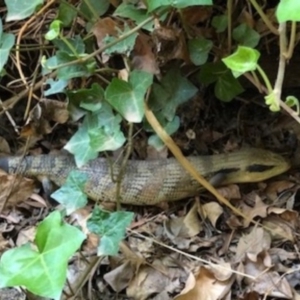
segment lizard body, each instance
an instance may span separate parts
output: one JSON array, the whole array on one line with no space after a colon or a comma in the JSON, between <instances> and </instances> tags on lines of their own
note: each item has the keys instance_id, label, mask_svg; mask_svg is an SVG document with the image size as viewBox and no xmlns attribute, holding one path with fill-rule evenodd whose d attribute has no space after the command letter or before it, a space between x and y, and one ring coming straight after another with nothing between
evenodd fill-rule
<instances>
[{"instance_id":1,"label":"lizard body","mask_svg":"<svg viewBox=\"0 0 300 300\"><path fill-rule=\"evenodd\" d=\"M154 205L164 201L174 201L197 195L202 188L183 168L174 158L147 161L129 160L121 187L121 203L139 205ZM72 155L40 155L24 157L0 157L0 168L10 173L15 173L30 177L40 177L45 176L59 186L63 185L71 170L77 169L86 174L88 179L84 189L90 199L115 202L116 184L112 179L112 173L115 177L119 173L120 167L117 162L112 165L113 171L105 158L98 158L91 161L81 168L77 168ZM188 157L190 161L200 174L209 179L218 174L222 175L222 184L250 182L256 182L264 180L282 173L289 169L290 165L284 158L267 150L255 149L245 149L233 153L204 156Z\"/></svg>"}]
</instances>

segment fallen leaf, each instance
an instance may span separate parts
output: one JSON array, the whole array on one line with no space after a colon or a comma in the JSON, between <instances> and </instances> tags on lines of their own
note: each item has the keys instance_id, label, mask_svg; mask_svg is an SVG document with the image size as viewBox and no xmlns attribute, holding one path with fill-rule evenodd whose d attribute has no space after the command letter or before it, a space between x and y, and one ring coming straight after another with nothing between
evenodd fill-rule
<instances>
[{"instance_id":1,"label":"fallen leaf","mask_svg":"<svg viewBox=\"0 0 300 300\"><path fill-rule=\"evenodd\" d=\"M292 188L295 184L293 182L286 180L283 180L279 181L275 181L268 184L266 189L265 190L266 196L273 202L277 201L278 199L278 194L284 191L285 190Z\"/></svg>"},{"instance_id":2,"label":"fallen leaf","mask_svg":"<svg viewBox=\"0 0 300 300\"><path fill-rule=\"evenodd\" d=\"M234 276L232 276L231 269L229 264L227 264L230 275L226 276L227 280L217 280L215 273L211 270L207 268L202 266L199 271L197 275L190 274L186 283L185 287L180 294L173 299L176 300L214 300L223 299L226 295L226 294L230 292L230 289L234 280Z\"/></svg>"},{"instance_id":3,"label":"fallen leaf","mask_svg":"<svg viewBox=\"0 0 300 300\"><path fill-rule=\"evenodd\" d=\"M222 213L224 212L222 207L216 202L210 202L203 205L202 206L202 210L204 213L204 217L208 218L211 223L214 227L216 227L216 223Z\"/></svg>"},{"instance_id":4,"label":"fallen leaf","mask_svg":"<svg viewBox=\"0 0 300 300\"><path fill-rule=\"evenodd\" d=\"M265 218L267 215L267 210L269 206L270 205L265 204L258 195L255 195L255 202L254 207L251 207L244 203L242 204L240 208L244 215L245 215L249 218L247 219L243 219L244 227L248 227L253 219L258 216L262 218Z\"/></svg>"},{"instance_id":5,"label":"fallen leaf","mask_svg":"<svg viewBox=\"0 0 300 300\"><path fill-rule=\"evenodd\" d=\"M8 175L4 172L0 170L0 188L1 192L0 199L0 207L3 209L4 204L7 207L14 206L23 201L27 200L33 192L35 187L35 181L31 179L25 178L21 176L12 175Z\"/></svg>"},{"instance_id":6,"label":"fallen leaf","mask_svg":"<svg viewBox=\"0 0 300 300\"><path fill-rule=\"evenodd\" d=\"M237 262L243 261L246 257L255 261L258 254L265 250L266 250L270 249L271 243L271 237L269 233L262 228L254 227L253 227L252 231L247 235L241 237L239 240L236 251L235 260Z\"/></svg>"},{"instance_id":7,"label":"fallen leaf","mask_svg":"<svg viewBox=\"0 0 300 300\"><path fill-rule=\"evenodd\" d=\"M192 237L198 234L202 229L202 225L198 215L198 203L197 200L186 216L182 217L176 217L168 220L164 222L164 228L166 233L171 240L175 237L187 238Z\"/></svg>"},{"instance_id":8,"label":"fallen leaf","mask_svg":"<svg viewBox=\"0 0 300 300\"><path fill-rule=\"evenodd\" d=\"M151 44L150 36L149 38L146 34L140 33L137 37L132 55L133 56L132 61L133 70L134 69L141 70L149 73L157 75L160 74L160 70L157 63L155 56L153 52L153 47Z\"/></svg>"},{"instance_id":9,"label":"fallen leaf","mask_svg":"<svg viewBox=\"0 0 300 300\"><path fill-rule=\"evenodd\" d=\"M244 263L244 270L246 274L256 277L255 281L245 276L244 282L251 287L251 291L255 291L261 295L266 295L270 297L273 297L287 299L292 299L292 291L290 286L285 278L281 276L270 268L265 266L266 259L269 260L267 251L262 251L257 257L256 261L251 260L247 257Z\"/></svg>"}]
</instances>

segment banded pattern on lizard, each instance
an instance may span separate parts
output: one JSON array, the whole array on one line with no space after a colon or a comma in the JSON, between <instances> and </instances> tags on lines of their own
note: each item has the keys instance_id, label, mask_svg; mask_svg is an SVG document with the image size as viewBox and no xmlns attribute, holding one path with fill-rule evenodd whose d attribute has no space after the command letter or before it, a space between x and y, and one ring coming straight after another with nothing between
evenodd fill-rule
<instances>
[{"instance_id":1,"label":"banded pattern on lizard","mask_svg":"<svg viewBox=\"0 0 300 300\"><path fill-rule=\"evenodd\" d=\"M174 201L197 195L203 189L183 168L174 158L149 161L129 160L121 187L121 203L139 205L154 205L164 201ZM90 199L115 202L116 185L111 178L111 174L117 175L120 167L118 163L113 163L113 173L105 158L98 158L91 161L81 168L77 168L72 156L66 155L38 155L40 156L16 157L0 157L0 168L10 173L16 173L31 177L40 177L45 176L59 186L64 183L70 171L76 169L86 174L88 178L85 190ZM232 183L255 182L264 180L282 173L290 168L290 163L281 156L266 150L256 149L245 149L232 153L207 156L188 157L190 161L200 174L209 179L219 173L223 179L221 185Z\"/></svg>"}]
</instances>

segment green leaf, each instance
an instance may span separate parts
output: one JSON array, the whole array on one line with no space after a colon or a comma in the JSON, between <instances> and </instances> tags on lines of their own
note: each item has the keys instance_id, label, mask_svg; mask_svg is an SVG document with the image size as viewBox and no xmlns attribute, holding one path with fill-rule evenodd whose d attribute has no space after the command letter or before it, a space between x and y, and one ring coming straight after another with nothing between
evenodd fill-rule
<instances>
[{"instance_id":1,"label":"green leaf","mask_svg":"<svg viewBox=\"0 0 300 300\"><path fill-rule=\"evenodd\" d=\"M86 110L93 112L94 111L98 111L101 107L104 100L104 91L102 87L97 83L93 83L91 87L92 88L67 91L66 93L68 97L68 109L73 121L79 120L82 116L86 114Z\"/></svg>"},{"instance_id":2,"label":"green leaf","mask_svg":"<svg viewBox=\"0 0 300 300\"><path fill-rule=\"evenodd\" d=\"M56 80L56 81L51 78L48 78L45 83L51 86L50 87L50 88L44 91L44 95L47 96L59 93L63 93L65 91L65 87L68 85L68 81L59 79L60 80Z\"/></svg>"},{"instance_id":3,"label":"green leaf","mask_svg":"<svg viewBox=\"0 0 300 300\"><path fill-rule=\"evenodd\" d=\"M78 57L82 54L82 55L85 54L85 44L81 36L77 35L76 35L72 38L64 38L63 40L59 39L54 40L52 41L55 46L62 52L66 52L67 54L72 55Z\"/></svg>"},{"instance_id":4,"label":"green leaf","mask_svg":"<svg viewBox=\"0 0 300 300\"><path fill-rule=\"evenodd\" d=\"M249 71L255 71L257 67L257 63L260 56L260 54L257 50L249 48L250 47L239 46L235 53L223 59L222 60L228 68L232 70L234 73L239 74L239 75Z\"/></svg>"},{"instance_id":5,"label":"green leaf","mask_svg":"<svg viewBox=\"0 0 300 300\"><path fill-rule=\"evenodd\" d=\"M60 213L56 211L52 213L38 226L35 241L37 249L35 249L28 244L7 251L2 255L0 265L0 288L15 286L23 286L33 293L39 296L53 298L59 300L66 279L67 265L69 259L80 246L85 238L85 235L79 230L73 226L64 223Z\"/></svg>"},{"instance_id":6,"label":"green leaf","mask_svg":"<svg viewBox=\"0 0 300 300\"><path fill-rule=\"evenodd\" d=\"M207 61L209 53L213 46L213 45L212 41L206 39L201 37L202 38L193 39L188 41L188 48L190 56L192 62L197 66L203 65Z\"/></svg>"},{"instance_id":7,"label":"green leaf","mask_svg":"<svg viewBox=\"0 0 300 300\"><path fill-rule=\"evenodd\" d=\"M107 88L105 92L105 98L113 107L117 111L128 121L131 122L138 123L142 121L144 114L144 97L149 87L152 83L153 79L153 75L143 71L136 71L136 70L130 73L129 82L124 81L120 79L116 78L113 79Z\"/></svg>"},{"instance_id":8,"label":"green leaf","mask_svg":"<svg viewBox=\"0 0 300 300\"><path fill-rule=\"evenodd\" d=\"M101 16L106 13L109 7L110 3L110 1L108 0L90 0L88 1L82 1L80 6L79 7L79 11L84 14L87 19L93 23L95 21L97 21L98 17ZM89 5L86 4L88 3Z\"/></svg>"},{"instance_id":9,"label":"green leaf","mask_svg":"<svg viewBox=\"0 0 300 300\"><path fill-rule=\"evenodd\" d=\"M95 158L98 156L98 152L105 151L113 151L121 147L124 143L126 139L120 129L120 123L122 119L119 115L114 115L111 108L107 103L103 102L101 108L97 111L87 113L82 125L65 146L64 148L74 155L77 166L80 167L90 160Z\"/></svg>"},{"instance_id":10,"label":"green leaf","mask_svg":"<svg viewBox=\"0 0 300 300\"><path fill-rule=\"evenodd\" d=\"M227 102L231 101L234 98L238 95L242 93L244 90L243 88L237 80L232 74L231 72L227 72L218 78L214 88L215 96L222 101Z\"/></svg>"},{"instance_id":11,"label":"green leaf","mask_svg":"<svg viewBox=\"0 0 300 300\"><path fill-rule=\"evenodd\" d=\"M5 2L7 9L7 13L6 20L7 22L12 21L21 20L26 18L32 15L35 11L38 6L43 4L44 0L21 1L19 0L5 0Z\"/></svg>"},{"instance_id":12,"label":"green leaf","mask_svg":"<svg viewBox=\"0 0 300 300\"><path fill-rule=\"evenodd\" d=\"M224 73L229 72L225 65L222 61L218 61L218 62L211 63L207 63L201 67L201 69L197 75L199 80L202 84L208 85L212 83L217 81L220 76L223 76Z\"/></svg>"},{"instance_id":13,"label":"green leaf","mask_svg":"<svg viewBox=\"0 0 300 300\"><path fill-rule=\"evenodd\" d=\"M117 211L119 212L112 212L112 213L101 210L98 206L94 208L91 218L87 221L87 226L90 231L100 236L101 237L100 242L98 248L98 255L109 255L113 256L117 254L119 249L119 243L123 240L125 236L126 228L132 222L134 214L131 212Z\"/></svg>"},{"instance_id":14,"label":"green leaf","mask_svg":"<svg viewBox=\"0 0 300 300\"><path fill-rule=\"evenodd\" d=\"M300 21L300 1L298 0L281 0L277 6L276 15L279 22L280 23L288 21Z\"/></svg>"},{"instance_id":15,"label":"green leaf","mask_svg":"<svg viewBox=\"0 0 300 300\"><path fill-rule=\"evenodd\" d=\"M66 209L68 215L69 215L76 210L83 207L87 204L87 196L84 191L84 189L87 179L87 175L78 171L74 170L69 173L65 183L57 190L51 194L51 197L61 204L63 204Z\"/></svg>"},{"instance_id":16,"label":"green leaf","mask_svg":"<svg viewBox=\"0 0 300 300\"><path fill-rule=\"evenodd\" d=\"M54 70L61 64L69 63L79 59L84 59L88 54L85 53L85 45L81 37L77 35L73 38L64 39L62 40L56 39L52 41L55 46L59 49L56 53L56 55L47 59L46 62L43 58L43 73L44 75ZM57 77L60 79L67 80L77 77L88 77L94 74L96 66L96 62L94 58L90 58L89 60L81 62L64 67L58 69L58 73Z\"/></svg>"},{"instance_id":17,"label":"green leaf","mask_svg":"<svg viewBox=\"0 0 300 300\"><path fill-rule=\"evenodd\" d=\"M75 63L72 65L65 67L59 68L57 77L60 79L67 80L78 77L88 77L95 73L94 72L96 67L96 62L93 57L87 61L82 63ZM58 65L75 61L79 58L84 58L87 54L79 55L79 57L60 51L57 51L56 54L57 59L57 63Z\"/></svg>"},{"instance_id":18,"label":"green leaf","mask_svg":"<svg viewBox=\"0 0 300 300\"><path fill-rule=\"evenodd\" d=\"M60 19L58 20L62 21L64 27L70 27L77 15L77 11L75 7L72 4L65 2L60 1L57 19Z\"/></svg>"},{"instance_id":19,"label":"green leaf","mask_svg":"<svg viewBox=\"0 0 300 300\"><path fill-rule=\"evenodd\" d=\"M228 16L226 15L220 15L222 16L217 16L213 17L212 21L212 25L216 30L217 33L221 33L225 31L227 29L228 25Z\"/></svg>"},{"instance_id":20,"label":"green leaf","mask_svg":"<svg viewBox=\"0 0 300 300\"><path fill-rule=\"evenodd\" d=\"M3 68L7 62L9 57L10 51L14 45L15 43L15 37L13 34L7 33L3 33L3 27L1 17L0 20L0 72L2 72Z\"/></svg>"},{"instance_id":21,"label":"green leaf","mask_svg":"<svg viewBox=\"0 0 300 300\"><path fill-rule=\"evenodd\" d=\"M81 63L75 63L72 65L64 67L58 69L58 73L57 77L62 80L67 80L78 77L88 77L94 74L96 66L96 61L92 58L85 62ZM43 75L47 75L54 70L61 64L76 61L79 57L83 58L87 55L83 54L78 57L73 55L69 55L68 53L60 51L55 52L57 55L50 58L46 60L43 59L42 65L43 67Z\"/></svg>"},{"instance_id":22,"label":"green leaf","mask_svg":"<svg viewBox=\"0 0 300 300\"><path fill-rule=\"evenodd\" d=\"M166 75L161 79L161 84L153 84L152 88L152 92L150 96L149 103L151 108L155 111L161 111L163 115L168 121L172 121L176 113L176 110L179 105L186 102L196 94L198 90L190 81L181 75L179 68L174 67L168 71Z\"/></svg>"},{"instance_id":23,"label":"green leaf","mask_svg":"<svg viewBox=\"0 0 300 300\"><path fill-rule=\"evenodd\" d=\"M296 106L296 112L298 116L299 114L300 109L299 106L299 99L296 97L292 95L288 96L287 96L285 100L285 103L290 107Z\"/></svg>"},{"instance_id":24,"label":"green leaf","mask_svg":"<svg viewBox=\"0 0 300 300\"><path fill-rule=\"evenodd\" d=\"M177 8L182 8L199 5L211 5L213 4L212 0L188 0L190 1L184 0L176 0L178 1L170 0L148 0L147 3L148 7L148 11L150 12L158 8L165 6L171 6Z\"/></svg>"},{"instance_id":25,"label":"green leaf","mask_svg":"<svg viewBox=\"0 0 300 300\"><path fill-rule=\"evenodd\" d=\"M60 32L61 24L63 23L59 20L55 20L51 22L49 30L45 35L45 39L48 40L53 40L59 36Z\"/></svg>"},{"instance_id":26,"label":"green leaf","mask_svg":"<svg viewBox=\"0 0 300 300\"><path fill-rule=\"evenodd\" d=\"M214 92L217 98L225 102L231 101L234 97L243 92L243 88L237 80L233 75L231 71L226 67L222 61L219 61L215 63L208 63L202 66L200 71L197 76L200 82L206 85L208 85L215 82Z\"/></svg>"},{"instance_id":27,"label":"green leaf","mask_svg":"<svg viewBox=\"0 0 300 300\"><path fill-rule=\"evenodd\" d=\"M122 40L118 41L119 37L112 36L108 36L103 39L105 45L106 45L113 42L117 42L116 43L115 45L110 47L103 52L107 55L116 54L124 54L128 56L133 49L135 45L136 37L137 39L138 33L136 32L131 34L126 38ZM125 27L123 31L122 31L118 29L119 33L119 36L123 35L127 33L132 29L127 26L129 25L125 25Z\"/></svg>"},{"instance_id":28,"label":"green leaf","mask_svg":"<svg viewBox=\"0 0 300 300\"><path fill-rule=\"evenodd\" d=\"M135 21L136 25L138 25L149 17L149 15L146 9L142 9L138 8L132 4L130 3L122 2L116 9L112 15L130 19L131 20ZM145 25L144 27L143 25L143 29L150 31L154 31L154 20Z\"/></svg>"},{"instance_id":29,"label":"green leaf","mask_svg":"<svg viewBox=\"0 0 300 300\"><path fill-rule=\"evenodd\" d=\"M64 147L64 149L65 149L74 155L75 160L78 167L82 167L85 164L90 160L94 159L98 156L98 152L94 149L92 148L90 144L91 140L87 129L86 126L81 126L76 133L75 133Z\"/></svg>"},{"instance_id":30,"label":"green leaf","mask_svg":"<svg viewBox=\"0 0 300 300\"><path fill-rule=\"evenodd\" d=\"M260 37L259 33L248 26L247 24L243 23L234 29L232 35L234 40L235 40L240 43L239 44L247 47L254 48L258 45L260 38Z\"/></svg>"}]
</instances>

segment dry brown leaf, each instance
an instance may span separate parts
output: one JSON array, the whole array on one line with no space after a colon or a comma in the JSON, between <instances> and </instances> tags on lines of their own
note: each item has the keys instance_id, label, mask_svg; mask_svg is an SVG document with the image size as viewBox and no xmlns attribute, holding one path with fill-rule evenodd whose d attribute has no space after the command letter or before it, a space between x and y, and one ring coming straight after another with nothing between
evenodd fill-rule
<instances>
[{"instance_id":1,"label":"dry brown leaf","mask_svg":"<svg viewBox=\"0 0 300 300\"><path fill-rule=\"evenodd\" d=\"M297 291L293 290L293 300L300 300L300 294L297 293Z\"/></svg>"},{"instance_id":2,"label":"dry brown leaf","mask_svg":"<svg viewBox=\"0 0 300 300\"><path fill-rule=\"evenodd\" d=\"M273 240L273 239L282 240L288 240L294 242L294 237L295 229L292 224L284 220L279 216L278 216L273 215L268 217L264 220L262 224L267 228L268 228Z\"/></svg>"},{"instance_id":3,"label":"dry brown leaf","mask_svg":"<svg viewBox=\"0 0 300 300\"><path fill-rule=\"evenodd\" d=\"M216 202L210 202L203 205L202 206L202 210L204 213L204 217L208 218L211 223L214 227L216 227L216 223L221 214L224 212L223 208Z\"/></svg>"},{"instance_id":4,"label":"dry brown leaf","mask_svg":"<svg viewBox=\"0 0 300 300\"><path fill-rule=\"evenodd\" d=\"M42 117L46 118L47 120L51 120L57 123L62 124L66 123L69 117L69 113L67 107L67 103L55 100L46 99L42 99L39 103L40 103L42 110Z\"/></svg>"},{"instance_id":5,"label":"dry brown leaf","mask_svg":"<svg viewBox=\"0 0 300 300\"><path fill-rule=\"evenodd\" d=\"M241 199L241 195L240 190L238 185L234 184L231 184L224 187L221 187L217 189L218 191L221 195L229 200L234 199Z\"/></svg>"},{"instance_id":6,"label":"dry brown leaf","mask_svg":"<svg viewBox=\"0 0 300 300\"><path fill-rule=\"evenodd\" d=\"M86 234L86 242L84 243L83 250L85 251L89 251L89 252L94 250L98 247L99 241L99 235L90 232L87 226L87 222L89 219L91 215L91 207L87 206L84 207L79 209L78 209L71 214L70 216L73 222L76 221L76 225L78 224L81 228L82 232Z\"/></svg>"},{"instance_id":7,"label":"dry brown leaf","mask_svg":"<svg viewBox=\"0 0 300 300\"><path fill-rule=\"evenodd\" d=\"M96 38L98 47L101 48L105 45L103 41L106 36L112 36L117 37L118 35L118 28L122 29L121 28L112 18L108 17L100 19L99 20L94 26L93 25L92 31ZM103 63L107 63L110 57L110 56L106 54L103 52L101 55L102 61Z\"/></svg>"},{"instance_id":8,"label":"dry brown leaf","mask_svg":"<svg viewBox=\"0 0 300 300\"><path fill-rule=\"evenodd\" d=\"M104 280L112 287L115 292L119 292L126 288L127 287L134 276L135 272L135 267L129 262L131 261L127 261L110 272L109 272L104 275Z\"/></svg>"},{"instance_id":9,"label":"dry brown leaf","mask_svg":"<svg viewBox=\"0 0 300 300\"><path fill-rule=\"evenodd\" d=\"M186 283L185 287L180 294L173 299L176 300L216 300L223 299L230 291L234 278L232 275L231 269L229 264L227 264L228 270L222 268L225 272L227 276L225 276L226 280L218 280L214 272L205 267L201 267L198 274L195 276L191 273ZM219 277L224 277L220 275L220 268L218 272Z\"/></svg>"},{"instance_id":10,"label":"dry brown leaf","mask_svg":"<svg viewBox=\"0 0 300 300\"><path fill-rule=\"evenodd\" d=\"M261 295L266 295L272 297L287 299L292 299L292 291L290 286L285 278L281 276L276 272L269 268L266 268L265 261L269 261L270 257L266 251L264 251L258 255L256 261L253 261L247 258L246 259L244 265L244 270L246 274L253 276L257 279L253 280L247 277L246 276L244 282L249 285L252 291L255 291Z\"/></svg>"},{"instance_id":11,"label":"dry brown leaf","mask_svg":"<svg viewBox=\"0 0 300 300\"><path fill-rule=\"evenodd\" d=\"M280 193L283 191L293 187L295 185L293 182L286 180L282 180L280 181L276 181L269 183L267 187L264 192L265 192L267 197L274 202L278 199L278 193Z\"/></svg>"},{"instance_id":12,"label":"dry brown leaf","mask_svg":"<svg viewBox=\"0 0 300 300\"><path fill-rule=\"evenodd\" d=\"M248 219L243 219L244 227L248 227L250 224L251 220L258 216L262 218L265 218L267 215L267 210L269 206L264 203L258 195L255 195L255 203L254 207L251 207L243 203L240 208L244 215L248 216Z\"/></svg>"},{"instance_id":13,"label":"dry brown leaf","mask_svg":"<svg viewBox=\"0 0 300 300\"><path fill-rule=\"evenodd\" d=\"M29 242L33 242L35 238L36 230L37 228L34 226L28 228L20 230L17 238L16 245L19 246L23 245Z\"/></svg>"},{"instance_id":14,"label":"dry brown leaf","mask_svg":"<svg viewBox=\"0 0 300 300\"><path fill-rule=\"evenodd\" d=\"M242 9L240 16L238 19L239 24L240 23L244 23L247 24L250 28L254 28L255 22L254 17L253 19L253 14L249 13L249 12L245 6L244 9Z\"/></svg>"},{"instance_id":15,"label":"dry brown leaf","mask_svg":"<svg viewBox=\"0 0 300 300\"><path fill-rule=\"evenodd\" d=\"M154 243L152 239L143 239L136 237L132 237L132 236L128 238L128 244L129 244L131 249L132 249L136 252L141 253L146 259L148 256L152 256L152 255L155 249L154 247Z\"/></svg>"},{"instance_id":16,"label":"dry brown leaf","mask_svg":"<svg viewBox=\"0 0 300 300\"><path fill-rule=\"evenodd\" d=\"M4 204L7 203L7 206L14 206L23 201L27 200L33 192L35 187L35 181L27 178L21 177L23 176L8 175L4 172L0 170L0 188L1 192L0 201L0 205L2 208Z\"/></svg>"},{"instance_id":17,"label":"dry brown leaf","mask_svg":"<svg viewBox=\"0 0 300 300\"><path fill-rule=\"evenodd\" d=\"M101 48L104 46L103 40L107 35L112 36L117 36L119 27L118 24L111 18L107 17L105 18L99 19L99 21L93 26L92 31L96 38L98 47Z\"/></svg>"},{"instance_id":18,"label":"dry brown leaf","mask_svg":"<svg viewBox=\"0 0 300 300\"><path fill-rule=\"evenodd\" d=\"M155 56L153 52L150 38L146 34L140 33L137 37L134 48L132 61L132 65L134 69L140 70L157 75L160 73L160 70L156 61L156 60Z\"/></svg>"},{"instance_id":19,"label":"dry brown leaf","mask_svg":"<svg viewBox=\"0 0 300 300\"><path fill-rule=\"evenodd\" d=\"M269 250L270 249L271 241L271 237L269 233L262 228L253 227L252 231L247 235L241 237L238 243L236 251L235 260L237 262L243 261L246 257L248 257L255 261L258 254L265 250Z\"/></svg>"},{"instance_id":20,"label":"dry brown leaf","mask_svg":"<svg viewBox=\"0 0 300 300\"><path fill-rule=\"evenodd\" d=\"M297 225L299 218L299 214L297 211L286 209L274 207L270 207L268 210L268 214L272 214L271 213L278 215L283 219L281 220L288 222L291 226L295 227Z\"/></svg>"},{"instance_id":21,"label":"dry brown leaf","mask_svg":"<svg viewBox=\"0 0 300 300\"><path fill-rule=\"evenodd\" d=\"M164 228L166 233L171 240L175 237L187 238L192 237L198 234L202 229L203 228L200 220L198 214L198 202L196 201L186 216L182 217L178 217L170 219L164 222Z\"/></svg>"},{"instance_id":22,"label":"dry brown leaf","mask_svg":"<svg viewBox=\"0 0 300 300\"><path fill-rule=\"evenodd\" d=\"M269 226L272 230L271 232L273 236L273 238L294 241L294 236L299 224L299 215L297 211L280 208L275 207L271 207L267 209L270 215L264 220L263 224L268 227Z\"/></svg>"},{"instance_id":23,"label":"dry brown leaf","mask_svg":"<svg viewBox=\"0 0 300 300\"><path fill-rule=\"evenodd\" d=\"M9 154L10 152L10 148L8 143L4 138L0 136L0 153L2 153Z\"/></svg>"},{"instance_id":24,"label":"dry brown leaf","mask_svg":"<svg viewBox=\"0 0 300 300\"><path fill-rule=\"evenodd\" d=\"M153 36L156 43L156 46L159 57L160 60L164 63L174 59L181 59L188 64L190 60L189 54L184 33L181 29L177 28L160 26L153 32Z\"/></svg>"},{"instance_id":25,"label":"dry brown leaf","mask_svg":"<svg viewBox=\"0 0 300 300\"><path fill-rule=\"evenodd\" d=\"M38 104L34 106L32 110L30 111L28 120L26 121L26 125L22 127L21 136L24 137L32 136L37 137L44 134L48 134L52 132L53 128L50 124L50 120L51 121L61 124L66 123L69 117L69 113L67 109L67 104L63 102L55 100L43 99Z\"/></svg>"},{"instance_id":26,"label":"dry brown leaf","mask_svg":"<svg viewBox=\"0 0 300 300\"><path fill-rule=\"evenodd\" d=\"M169 281L168 277L148 266L144 266L144 267L140 269L138 273L128 286L127 291L127 296L137 300L139 299L143 300L148 298L151 294L158 294L164 291L165 287L168 285Z\"/></svg>"},{"instance_id":27,"label":"dry brown leaf","mask_svg":"<svg viewBox=\"0 0 300 300\"><path fill-rule=\"evenodd\" d=\"M290 260L295 260L298 256L299 255L295 252L291 252L284 250L286 249L278 248L271 248L269 251L270 256L271 254L272 260L272 261L276 263L279 262Z\"/></svg>"},{"instance_id":28,"label":"dry brown leaf","mask_svg":"<svg viewBox=\"0 0 300 300\"><path fill-rule=\"evenodd\" d=\"M254 292L250 292L246 294L246 296L245 294L243 298L240 299L242 300L260 300L261 298L258 293Z\"/></svg>"},{"instance_id":29,"label":"dry brown leaf","mask_svg":"<svg viewBox=\"0 0 300 300\"><path fill-rule=\"evenodd\" d=\"M0 229L1 234L0 235L0 252L2 253L9 248L9 241L3 237L2 232Z\"/></svg>"},{"instance_id":30,"label":"dry brown leaf","mask_svg":"<svg viewBox=\"0 0 300 300\"><path fill-rule=\"evenodd\" d=\"M205 22L211 17L212 13L212 11L211 7L205 6L191 6L183 9L182 10L181 15L182 17L185 21L186 25L195 25L201 22L201 23Z\"/></svg>"}]
</instances>

